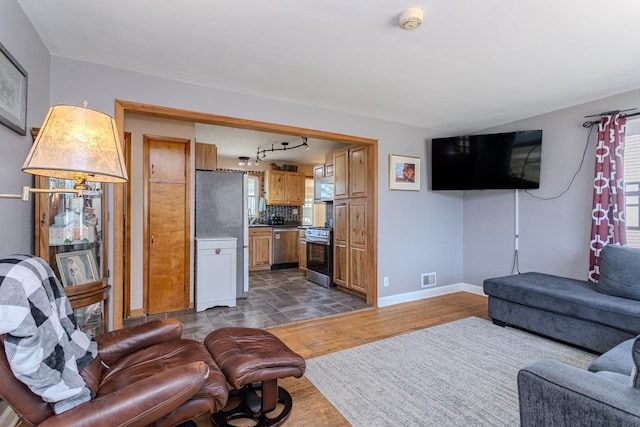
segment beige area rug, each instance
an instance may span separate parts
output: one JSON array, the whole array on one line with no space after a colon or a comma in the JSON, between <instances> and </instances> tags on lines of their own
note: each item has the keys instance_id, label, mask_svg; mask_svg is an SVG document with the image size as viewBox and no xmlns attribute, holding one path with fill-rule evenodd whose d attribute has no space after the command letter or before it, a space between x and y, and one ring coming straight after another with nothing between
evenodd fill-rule
<instances>
[{"instance_id":1,"label":"beige area rug","mask_svg":"<svg viewBox=\"0 0 640 427\"><path fill-rule=\"evenodd\" d=\"M308 360L306 376L343 415L354 426L519 426L519 415L517 389L517 371L530 364L543 359L556 359L575 366L586 368L596 356L582 350L515 329L500 327L480 318L471 317Z\"/></svg>"}]
</instances>

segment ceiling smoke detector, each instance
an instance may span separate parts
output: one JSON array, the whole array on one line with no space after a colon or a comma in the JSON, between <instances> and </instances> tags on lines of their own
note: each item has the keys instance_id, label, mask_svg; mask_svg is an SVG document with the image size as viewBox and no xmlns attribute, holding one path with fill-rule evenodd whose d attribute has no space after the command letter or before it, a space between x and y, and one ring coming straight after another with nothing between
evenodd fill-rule
<instances>
[{"instance_id":1,"label":"ceiling smoke detector","mask_svg":"<svg viewBox=\"0 0 640 427\"><path fill-rule=\"evenodd\" d=\"M402 29L407 30L412 30L420 26L422 22L423 18L423 10L416 8L410 8L402 12L399 18L399 24Z\"/></svg>"}]
</instances>

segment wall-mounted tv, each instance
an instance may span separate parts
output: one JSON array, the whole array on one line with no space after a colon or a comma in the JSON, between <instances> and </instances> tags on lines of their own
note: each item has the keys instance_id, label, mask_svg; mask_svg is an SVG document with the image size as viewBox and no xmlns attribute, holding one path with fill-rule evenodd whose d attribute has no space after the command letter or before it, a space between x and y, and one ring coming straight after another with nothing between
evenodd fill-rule
<instances>
[{"instance_id":1,"label":"wall-mounted tv","mask_svg":"<svg viewBox=\"0 0 640 427\"><path fill-rule=\"evenodd\" d=\"M431 168L432 172L431 186L433 190L509 189L539 189L542 139L542 130L522 131L492 134L462 136L443 138L436 138L432 140Z\"/></svg>"}]
</instances>

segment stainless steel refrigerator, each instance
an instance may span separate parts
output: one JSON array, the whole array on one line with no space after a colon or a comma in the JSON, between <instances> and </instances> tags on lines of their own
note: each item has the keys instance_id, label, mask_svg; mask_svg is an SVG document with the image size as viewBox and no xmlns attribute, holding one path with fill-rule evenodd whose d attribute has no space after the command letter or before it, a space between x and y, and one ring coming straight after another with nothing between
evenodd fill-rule
<instances>
[{"instance_id":1,"label":"stainless steel refrigerator","mask_svg":"<svg viewBox=\"0 0 640 427\"><path fill-rule=\"evenodd\" d=\"M249 292L248 255L248 228L247 189L247 173L222 172L197 170L195 184L195 234L197 238L226 237L237 237L237 298L246 298Z\"/></svg>"}]
</instances>

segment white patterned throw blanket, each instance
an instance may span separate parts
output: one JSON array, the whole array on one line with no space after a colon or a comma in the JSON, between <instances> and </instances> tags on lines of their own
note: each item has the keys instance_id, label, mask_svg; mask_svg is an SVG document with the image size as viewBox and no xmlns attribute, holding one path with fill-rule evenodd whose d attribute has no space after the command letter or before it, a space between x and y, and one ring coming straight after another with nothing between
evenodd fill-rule
<instances>
[{"instance_id":1,"label":"white patterned throw blanket","mask_svg":"<svg viewBox=\"0 0 640 427\"><path fill-rule=\"evenodd\" d=\"M55 413L59 414L91 399L91 391L78 373L97 356L97 344L78 328L72 309L62 287L49 266L44 260L33 256L21 255L13 255L0 259L0 334L4 334L4 345L8 360L14 375L45 401L51 403Z\"/></svg>"}]
</instances>

